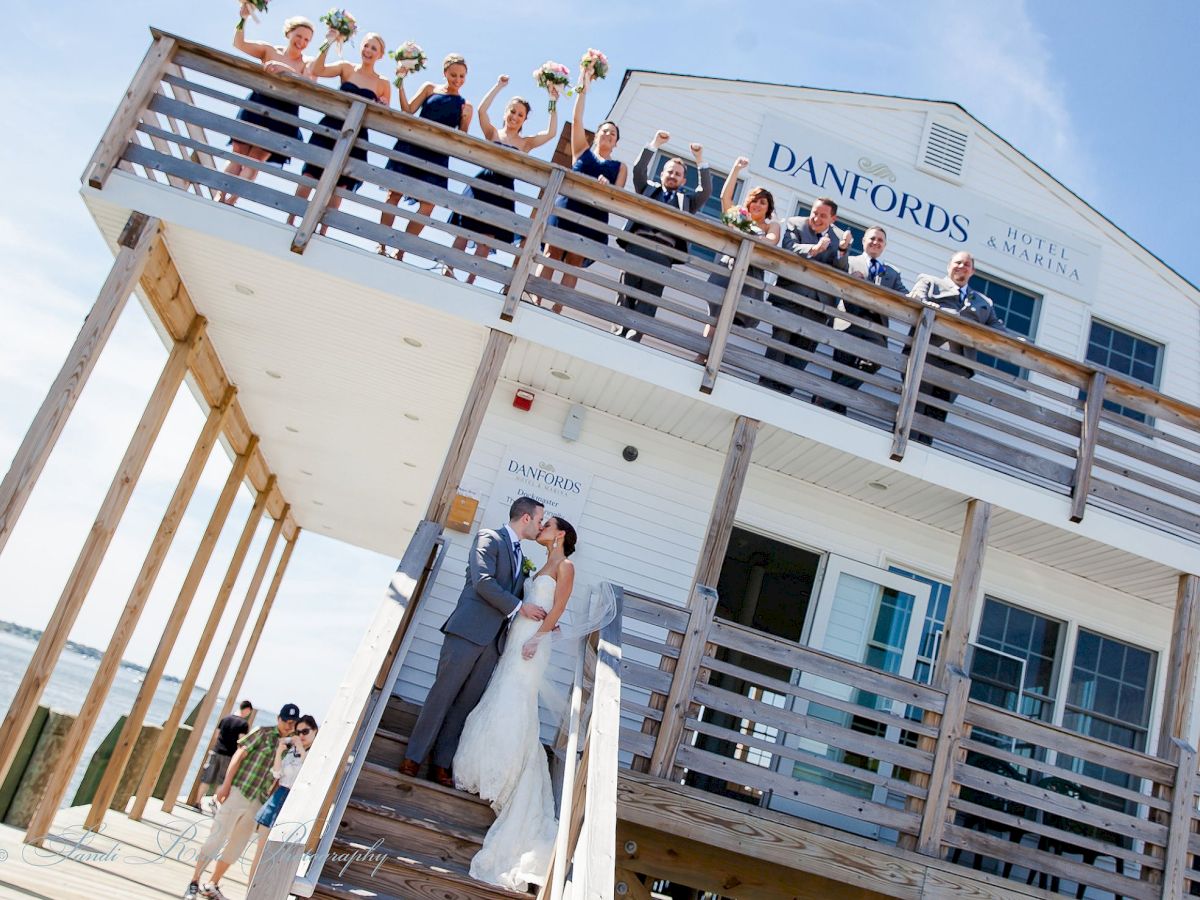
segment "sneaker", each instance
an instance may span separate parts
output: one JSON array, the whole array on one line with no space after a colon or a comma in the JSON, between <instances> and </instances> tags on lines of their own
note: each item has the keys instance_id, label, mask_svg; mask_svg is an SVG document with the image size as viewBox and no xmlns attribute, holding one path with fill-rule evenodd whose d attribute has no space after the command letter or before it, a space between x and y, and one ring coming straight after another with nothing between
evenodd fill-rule
<instances>
[{"instance_id":1,"label":"sneaker","mask_svg":"<svg viewBox=\"0 0 1200 900\"><path fill-rule=\"evenodd\" d=\"M214 900L231 900L220 889L217 884L209 883L200 891L200 896Z\"/></svg>"},{"instance_id":2,"label":"sneaker","mask_svg":"<svg viewBox=\"0 0 1200 900\"><path fill-rule=\"evenodd\" d=\"M199 895L199 886L197 882L192 882L187 887L183 895L183 900L195 900Z\"/></svg>"}]
</instances>

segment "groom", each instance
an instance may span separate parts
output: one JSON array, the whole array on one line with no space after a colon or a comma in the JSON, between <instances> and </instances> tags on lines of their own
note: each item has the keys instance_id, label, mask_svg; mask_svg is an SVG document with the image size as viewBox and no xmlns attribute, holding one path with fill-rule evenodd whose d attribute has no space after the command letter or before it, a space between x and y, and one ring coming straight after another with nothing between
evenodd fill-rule
<instances>
[{"instance_id":1,"label":"groom","mask_svg":"<svg viewBox=\"0 0 1200 900\"><path fill-rule=\"evenodd\" d=\"M529 497L519 497L510 507L508 524L498 529L481 529L475 536L468 558L465 585L456 607L441 629L445 635L434 682L412 732L399 773L413 778L432 747L429 777L444 787L455 787L450 767L467 717L480 700L498 660L509 621L518 614L540 621L547 614L540 606L521 602L525 578L520 540L536 538L541 529L544 505Z\"/></svg>"}]
</instances>

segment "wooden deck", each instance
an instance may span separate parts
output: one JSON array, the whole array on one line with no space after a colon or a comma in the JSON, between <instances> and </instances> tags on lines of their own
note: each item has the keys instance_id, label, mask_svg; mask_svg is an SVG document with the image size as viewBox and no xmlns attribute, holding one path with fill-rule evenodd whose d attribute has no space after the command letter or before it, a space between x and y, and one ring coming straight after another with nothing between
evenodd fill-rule
<instances>
[{"instance_id":1,"label":"wooden deck","mask_svg":"<svg viewBox=\"0 0 1200 900\"><path fill-rule=\"evenodd\" d=\"M162 813L158 800L152 800L142 821L136 822L114 812L108 816L100 833L85 836L82 823L88 807L77 807L61 811L55 819L52 835L42 850L22 843L23 831L0 825L0 898L37 898L41 900L95 900L99 898L119 898L123 900L157 900L180 897L188 883L197 852L208 832L212 819L180 804L168 814ZM254 847L251 843L243 864L233 867L222 880L221 887L232 900L245 898L247 887L246 874Z\"/></svg>"}]
</instances>

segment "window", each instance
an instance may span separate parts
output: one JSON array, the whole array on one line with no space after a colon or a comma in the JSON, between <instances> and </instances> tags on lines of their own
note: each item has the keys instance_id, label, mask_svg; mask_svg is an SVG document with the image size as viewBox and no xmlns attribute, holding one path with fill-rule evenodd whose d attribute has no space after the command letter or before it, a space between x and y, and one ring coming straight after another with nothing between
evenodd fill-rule
<instances>
[{"instance_id":1,"label":"window","mask_svg":"<svg viewBox=\"0 0 1200 900\"><path fill-rule=\"evenodd\" d=\"M720 221L723 213L720 198L728 175L710 167L712 178L712 194L699 212L701 216ZM662 169L668 161L676 155L659 150L651 163L652 180L656 181L660 179ZM685 159L686 179L685 183L687 190L696 191L699 185L698 169L694 163ZM708 248L691 243L690 250L692 254L710 261L715 258L715 253ZM746 185L742 182L735 186L734 196L735 202L739 199Z\"/></svg>"},{"instance_id":2,"label":"window","mask_svg":"<svg viewBox=\"0 0 1200 900\"><path fill-rule=\"evenodd\" d=\"M1041 297L986 276L976 273L969 282L969 286L992 300L996 313L1005 323L1007 329L1032 341L1035 335ZM1022 375L1021 369L1014 364L998 359L992 355L980 352L977 360L1018 378Z\"/></svg>"},{"instance_id":3,"label":"window","mask_svg":"<svg viewBox=\"0 0 1200 900\"><path fill-rule=\"evenodd\" d=\"M1114 744L1141 751L1146 749L1155 662L1155 653L1080 628L1078 635L1075 658L1065 705L1064 727Z\"/></svg>"},{"instance_id":4,"label":"window","mask_svg":"<svg viewBox=\"0 0 1200 900\"><path fill-rule=\"evenodd\" d=\"M1092 320L1086 355L1087 361L1112 370L1155 388L1159 386L1163 346L1097 320ZM1146 414L1105 400L1104 408L1139 422L1147 422ZM1080 393L1081 399L1086 395L1084 391Z\"/></svg>"},{"instance_id":5,"label":"window","mask_svg":"<svg viewBox=\"0 0 1200 900\"><path fill-rule=\"evenodd\" d=\"M1057 677L1056 666L1062 631L1062 624L987 596L977 636L977 643L1025 661L1025 678L1018 712L1022 715L1048 722L1054 719L1055 689ZM971 698L991 703L988 673L980 672L978 682L973 661ZM1007 705L1002 699L997 705Z\"/></svg>"},{"instance_id":6,"label":"window","mask_svg":"<svg viewBox=\"0 0 1200 900\"><path fill-rule=\"evenodd\" d=\"M847 254L852 255L862 254L863 250L863 243L865 231L868 226L861 225L854 221L844 218L840 210L833 226L840 232L849 229L853 236L853 242ZM799 201L796 207L795 216L807 218L811 211L811 206L803 201Z\"/></svg>"},{"instance_id":7,"label":"window","mask_svg":"<svg viewBox=\"0 0 1200 900\"><path fill-rule=\"evenodd\" d=\"M940 641L940 635L944 629L951 585L913 573L896 566L891 566L888 571L908 577L930 586L931 591L914 672L914 680L924 683L930 683Z\"/></svg>"}]
</instances>

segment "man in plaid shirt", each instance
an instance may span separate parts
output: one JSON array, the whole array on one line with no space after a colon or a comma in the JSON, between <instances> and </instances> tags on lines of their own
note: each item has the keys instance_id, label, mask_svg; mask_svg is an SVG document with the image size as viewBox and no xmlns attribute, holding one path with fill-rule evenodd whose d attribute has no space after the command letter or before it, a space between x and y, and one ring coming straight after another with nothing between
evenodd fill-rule
<instances>
[{"instance_id":1,"label":"man in plaid shirt","mask_svg":"<svg viewBox=\"0 0 1200 900\"><path fill-rule=\"evenodd\" d=\"M280 741L290 737L300 716L298 706L288 703L280 711L276 726L260 728L238 740L239 747L230 762L223 782L216 792L216 799L220 806L214 818L209 836L199 852L192 879L184 895L185 900L204 897L214 900L229 900L219 889L219 881L229 867L239 859L255 830L255 816L269 797L275 780L272 768L276 749ZM209 863L216 860L211 881L202 888L198 884Z\"/></svg>"}]
</instances>

